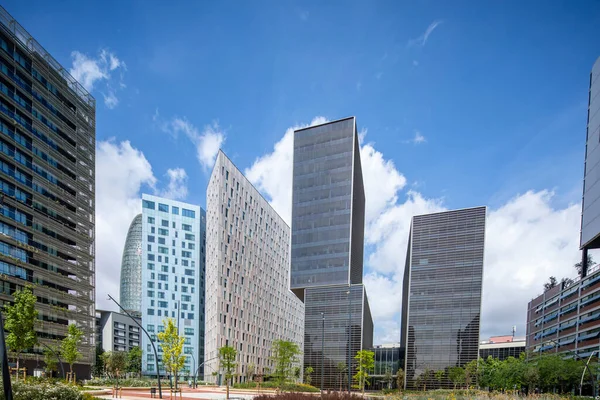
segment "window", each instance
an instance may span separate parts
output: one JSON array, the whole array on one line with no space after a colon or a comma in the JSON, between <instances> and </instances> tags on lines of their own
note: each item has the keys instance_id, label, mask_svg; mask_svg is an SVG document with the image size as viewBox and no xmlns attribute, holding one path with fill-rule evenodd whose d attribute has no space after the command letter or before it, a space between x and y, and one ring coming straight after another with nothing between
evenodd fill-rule
<instances>
[{"instance_id":1,"label":"window","mask_svg":"<svg viewBox=\"0 0 600 400\"><path fill-rule=\"evenodd\" d=\"M191 250L195 250L195 244L193 243L188 243L188 249Z\"/></svg>"},{"instance_id":2,"label":"window","mask_svg":"<svg viewBox=\"0 0 600 400\"><path fill-rule=\"evenodd\" d=\"M189 264L188 260L182 259L181 264L183 266L187 266L185 267L189 266Z\"/></svg>"},{"instance_id":3,"label":"window","mask_svg":"<svg viewBox=\"0 0 600 400\"><path fill-rule=\"evenodd\" d=\"M147 309L147 315L154 315L154 309L149 309L151 308Z\"/></svg>"},{"instance_id":4,"label":"window","mask_svg":"<svg viewBox=\"0 0 600 400\"><path fill-rule=\"evenodd\" d=\"M191 225L186 224L182 224L182 230L186 231L190 231L192 230L191 227L192 229Z\"/></svg>"},{"instance_id":5,"label":"window","mask_svg":"<svg viewBox=\"0 0 600 400\"><path fill-rule=\"evenodd\" d=\"M155 232L155 227L151 227L151 233L154 234Z\"/></svg>"},{"instance_id":6,"label":"window","mask_svg":"<svg viewBox=\"0 0 600 400\"><path fill-rule=\"evenodd\" d=\"M166 265L162 265L161 267L161 271L164 272L168 272L168 266Z\"/></svg>"},{"instance_id":7,"label":"window","mask_svg":"<svg viewBox=\"0 0 600 400\"><path fill-rule=\"evenodd\" d=\"M154 332L154 325L148 324L147 327L147 331L150 332Z\"/></svg>"},{"instance_id":8,"label":"window","mask_svg":"<svg viewBox=\"0 0 600 400\"><path fill-rule=\"evenodd\" d=\"M147 256L149 261L154 261L155 259L155 258L154 254L148 254L148 256Z\"/></svg>"},{"instance_id":9,"label":"window","mask_svg":"<svg viewBox=\"0 0 600 400\"><path fill-rule=\"evenodd\" d=\"M161 220L161 226L166 227L168 228L169 224L169 221L167 220Z\"/></svg>"},{"instance_id":10,"label":"window","mask_svg":"<svg viewBox=\"0 0 600 400\"><path fill-rule=\"evenodd\" d=\"M186 209L182 209L182 216L185 217L191 218L195 218L195 211Z\"/></svg>"},{"instance_id":11,"label":"window","mask_svg":"<svg viewBox=\"0 0 600 400\"><path fill-rule=\"evenodd\" d=\"M194 270L186 269L185 271L185 275L190 276L194 276Z\"/></svg>"},{"instance_id":12,"label":"window","mask_svg":"<svg viewBox=\"0 0 600 400\"><path fill-rule=\"evenodd\" d=\"M182 257L192 258L191 257L191 252L187 251L182 251L181 253Z\"/></svg>"},{"instance_id":13,"label":"window","mask_svg":"<svg viewBox=\"0 0 600 400\"><path fill-rule=\"evenodd\" d=\"M192 241L196 240L195 239L195 235L191 234L187 234L186 232L185 236L185 240Z\"/></svg>"},{"instance_id":14,"label":"window","mask_svg":"<svg viewBox=\"0 0 600 400\"><path fill-rule=\"evenodd\" d=\"M151 290L148 290L147 293L147 297L154 297L154 294L155 292Z\"/></svg>"},{"instance_id":15,"label":"window","mask_svg":"<svg viewBox=\"0 0 600 400\"><path fill-rule=\"evenodd\" d=\"M185 301L190 302L191 300L191 296L189 295L182 295L181 298L182 301Z\"/></svg>"},{"instance_id":16,"label":"window","mask_svg":"<svg viewBox=\"0 0 600 400\"><path fill-rule=\"evenodd\" d=\"M163 281L168 281L168 275L162 274L158 274L158 280Z\"/></svg>"},{"instance_id":17,"label":"window","mask_svg":"<svg viewBox=\"0 0 600 400\"><path fill-rule=\"evenodd\" d=\"M194 318L194 313L189 313L187 314L188 318L187 319L193 320Z\"/></svg>"},{"instance_id":18,"label":"window","mask_svg":"<svg viewBox=\"0 0 600 400\"><path fill-rule=\"evenodd\" d=\"M152 281L148 281L147 283L147 287L150 288L154 288L154 282Z\"/></svg>"},{"instance_id":19,"label":"window","mask_svg":"<svg viewBox=\"0 0 600 400\"><path fill-rule=\"evenodd\" d=\"M154 243L155 241L155 236L148 235L147 237L147 241L151 243Z\"/></svg>"},{"instance_id":20,"label":"window","mask_svg":"<svg viewBox=\"0 0 600 400\"><path fill-rule=\"evenodd\" d=\"M159 203L158 207L158 211L167 212L168 214L169 210L169 206L168 205Z\"/></svg>"},{"instance_id":21,"label":"window","mask_svg":"<svg viewBox=\"0 0 600 400\"><path fill-rule=\"evenodd\" d=\"M172 214L177 215L179 215L179 208L174 206L172 206Z\"/></svg>"},{"instance_id":22,"label":"window","mask_svg":"<svg viewBox=\"0 0 600 400\"><path fill-rule=\"evenodd\" d=\"M162 254L168 254L168 248L159 246L158 248L158 252Z\"/></svg>"},{"instance_id":23,"label":"window","mask_svg":"<svg viewBox=\"0 0 600 400\"><path fill-rule=\"evenodd\" d=\"M152 246L153 245L149 244L147 246L147 251L152 251Z\"/></svg>"},{"instance_id":24,"label":"window","mask_svg":"<svg viewBox=\"0 0 600 400\"><path fill-rule=\"evenodd\" d=\"M188 278L187 281L188 284L193 285L195 284L195 280L192 278ZM183 284L183 279L185 278L182 278L182 282Z\"/></svg>"},{"instance_id":25,"label":"window","mask_svg":"<svg viewBox=\"0 0 600 400\"><path fill-rule=\"evenodd\" d=\"M151 201L145 200L143 200L143 208L151 209L154 210L155 208L155 203Z\"/></svg>"},{"instance_id":26,"label":"window","mask_svg":"<svg viewBox=\"0 0 600 400\"><path fill-rule=\"evenodd\" d=\"M184 334L186 335L193 336L194 334L194 329L192 328L184 328Z\"/></svg>"},{"instance_id":27,"label":"window","mask_svg":"<svg viewBox=\"0 0 600 400\"><path fill-rule=\"evenodd\" d=\"M163 299L165 298L165 293L163 292L158 292L158 298Z\"/></svg>"},{"instance_id":28,"label":"window","mask_svg":"<svg viewBox=\"0 0 600 400\"><path fill-rule=\"evenodd\" d=\"M164 308L168 308L168 302L164 301L159 301L158 303L158 307Z\"/></svg>"},{"instance_id":29,"label":"window","mask_svg":"<svg viewBox=\"0 0 600 400\"><path fill-rule=\"evenodd\" d=\"M147 222L150 224L154 224L155 222L155 218L153 217L148 216L147 218Z\"/></svg>"},{"instance_id":30,"label":"window","mask_svg":"<svg viewBox=\"0 0 600 400\"><path fill-rule=\"evenodd\" d=\"M159 228L158 230L158 234L161 235L168 236L169 234L169 233L168 229Z\"/></svg>"},{"instance_id":31,"label":"window","mask_svg":"<svg viewBox=\"0 0 600 400\"><path fill-rule=\"evenodd\" d=\"M147 265L147 269L150 270L154 270L154 264L152 263L148 263Z\"/></svg>"},{"instance_id":32,"label":"window","mask_svg":"<svg viewBox=\"0 0 600 400\"><path fill-rule=\"evenodd\" d=\"M164 244L166 244L165 239L166 238L159 237L158 240L158 244L166 245Z\"/></svg>"}]
</instances>

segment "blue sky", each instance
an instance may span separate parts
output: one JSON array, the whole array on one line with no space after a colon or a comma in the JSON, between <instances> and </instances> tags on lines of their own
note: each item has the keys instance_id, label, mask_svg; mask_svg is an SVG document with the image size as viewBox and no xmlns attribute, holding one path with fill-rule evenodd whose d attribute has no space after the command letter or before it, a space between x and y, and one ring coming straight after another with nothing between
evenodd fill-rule
<instances>
[{"instance_id":1,"label":"blue sky","mask_svg":"<svg viewBox=\"0 0 600 400\"><path fill-rule=\"evenodd\" d=\"M492 243L489 234L487 244L505 249L485 257L499 264L486 265L486 269L507 269L509 278L488 274L486 282L516 278L524 295L506 307L520 308L518 318L507 314L496 326L487 315L505 308L484 300L482 335L495 334L503 325L524 327L524 301L537 293L542 285L526 273L572 275L569 263L577 257L577 209L581 194L589 72L600 51L600 3L593 1L520 2L434 1L344 2L340 1L172 2L144 1L60 2L13 0L4 2L5 7L64 67L73 68L78 54L101 69L92 90L97 100L97 142L113 139L108 145L121 157L132 155L118 145L127 140L135 150L130 181L122 181L125 203L135 197L139 190L167 190L167 169L185 169L186 201L203 205L209 170L198 163L199 140L208 130L224 138L223 149L241 169L251 168L258 157L278 153L273 147L290 127L309 123L319 115L331 120L355 114L360 129L368 131L362 144L370 145L397 181L391 194L373 189L371 198L383 195L385 206L374 210L366 259L372 289L378 283L398 291L397 267L382 267L378 254L395 235L377 231L386 221L379 216L407 210L395 224L406 226L412 211L489 205L491 226L509 220L524 233L514 246L533 247L526 241L546 230L565 231L564 236L547 238L548 244L533 263L525 251ZM119 246L118 241L104 244L101 235L126 236L129 213L97 233L99 247ZM392 341L399 316L373 313L380 324L376 338ZM531 207L548 212L533 221L520 212ZM113 269L119 258L98 260L98 271ZM277 195L260 176L255 182L273 201ZM101 65L101 51L114 57L115 63ZM423 200L424 208L415 207L408 190ZM500 256L507 253L524 255L508 262ZM111 108L102 99L112 93ZM371 301L374 308L387 306ZM533 270L532 263L544 265Z\"/></svg>"}]
</instances>

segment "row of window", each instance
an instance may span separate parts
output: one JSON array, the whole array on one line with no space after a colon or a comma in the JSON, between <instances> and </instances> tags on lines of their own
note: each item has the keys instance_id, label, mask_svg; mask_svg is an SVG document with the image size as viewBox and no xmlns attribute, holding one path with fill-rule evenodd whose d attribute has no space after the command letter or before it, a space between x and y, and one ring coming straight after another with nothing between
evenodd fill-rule
<instances>
[{"instance_id":1,"label":"row of window","mask_svg":"<svg viewBox=\"0 0 600 400\"><path fill-rule=\"evenodd\" d=\"M195 218L195 211L182 208L181 211L181 216L189 218ZM156 203L152 201L146 200L142 201L143 208L149 209L156 210ZM169 213L169 205L158 203L158 211ZM179 207L171 206L171 210L173 215L179 215Z\"/></svg>"}]
</instances>

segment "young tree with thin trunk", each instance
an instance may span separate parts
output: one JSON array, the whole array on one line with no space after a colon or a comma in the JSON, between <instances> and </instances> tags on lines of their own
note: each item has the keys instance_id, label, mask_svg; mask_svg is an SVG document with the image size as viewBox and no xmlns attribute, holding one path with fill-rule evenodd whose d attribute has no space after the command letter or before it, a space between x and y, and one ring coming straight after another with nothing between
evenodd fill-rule
<instances>
[{"instance_id":1,"label":"young tree with thin trunk","mask_svg":"<svg viewBox=\"0 0 600 400\"><path fill-rule=\"evenodd\" d=\"M116 380L116 387L119 388L119 379L122 373L126 371L127 367L127 353L122 351L114 351L102 354L105 362L106 371L108 375Z\"/></svg>"},{"instance_id":2,"label":"young tree with thin trunk","mask_svg":"<svg viewBox=\"0 0 600 400\"><path fill-rule=\"evenodd\" d=\"M74 363L80 359L82 355L79 350L79 346L81 342L83 334L83 331L78 328L76 324L70 324L68 327L68 333L66 337L62 340L61 345L61 354L63 355L63 359L69 364L70 368L70 374L72 380L73 372L73 367Z\"/></svg>"},{"instance_id":3,"label":"young tree with thin trunk","mask_svg":"<svg viewBox=\"0 0 600 400\"><path fill-rule=\"evenodd\" d=\"M230 381L235 371L236 365L235 361L237 352L233 347L229 346L224 346L219 349L219 354L220 366L223 370L225 378L226 384L226 399L229 400L229 393Z\"/></svg>"},{"instance_id":4,"label":"young tree with thin trunk","mask_svg":"<svg viewBox=\"0 0 600 400\"><path fill-rule=\"evenodd\" d=\"M286 382L290 381L293 376L293 370L294 364L298 362L298 356L300 353L300 349L298 345L291 341L275 340L272 345L271 351L275 369L274 377L278 387L280 390L284 386Z\"/></svg>"},{"instance_id":5,"label":"young tree with thin trunk","mask_svg":"<svg viewBox=\"0 0 600 400\"><path fill-rule=\"evenodd\" d=\"M354 357L357 362L356 371L358 372L354 375L354 379L359 383L359 388L361 391L364 398L365 386L369 384L369 376L368 372L374 368L374 352L367 350L361 350L357 352L356 357Z\"/></svg>"},{"instance_id":6,"label":"young tree with thin trunk","mask_svg":"<svg viewBox=\"0 0 600 400\"><path fill-rule=\"evenodd\" d=\"M404 388L405 378L405 374L402 368L399 368L397 372L396 379L397 385L399 390L403 390Z\"/></svg>"},{"instance_id":7,"label":"young tree with thin trunk","mask_svg":"<svg viewBox=\"0 0 600 400\"><path fill-rule=\"evenodd\" d=\"M56 354L58 354L60 350L56 345L50 345L49 348L44 348L44 361L45 365L44 369L46 373L50 378L52 375L52 373L58 371L58 360Z\"/></svg>"},{"instance_id":8,"label":"young tree with thin trunk","mask_svg":"<svg viewBox=\"0 0 600 400\"><path fill-rule=\"evenodd\" d=\"M339 390L341 393L345 374L347 371L346 363L344 362L339 362L338 364L337 362L336 368L339 375L339 384L340 388Z\"/></svg>"},{"instance_id":9,"label":"young tree with thin trunk","mask_svg":"<svg viewBox=\"0 0 600 400\"><path fill-rule=\"evenodd\" d=\"M179 371L184 367L186 358L183 354L184 337L179 336L178 331L173 319L169 318L162 321L165 326L165 330L158 333L158 338L163 351L162 361L166 371L174 377L175 383L175 389L177 389L178 377Z\"/></svg>"},{"instance_id":10,"label":"young tree with thin trunk","mask_svg":"<svg viewBox=\"0 0 600 400\"><path fill-rule=\"evenodd\" d=\"M16 359L17 371L19 370L21 353L25 350L33 348L38 343L37 334L35 330L35 325L39 312L35 309L36 297L33 293L31 287L28 286L20 290L15 291L13 295L14 299L14 304L5 306L5 321L4 325L5 329L8 333L5 340L7 345L11 352L16 353ZM18 380L19 372L17 372L17 382Z\"/></svg>"},{"instance_id":11,"label":"young tree with thin trunk","mask_svg":"<svg viewBox=\"0 0 600 400\"><path fill-rule=\"evenodd\" d=\"M142 361L142 351L140 347L134 345L127 353L127 372L134 373L139 377L141 377Z\"/></svg>"},{"instance_id":12,"label":"young tree with thin trunk","mask_svg":"<svg viewBox=\"0 0 600 400\"><path fill-rule=\"evenodd\" d=\"M306 384L311 385L312 381L312 374L314 371L313 367L309 366L305 368L304 375L304 380Z\"/></svg>"}]
</instances>

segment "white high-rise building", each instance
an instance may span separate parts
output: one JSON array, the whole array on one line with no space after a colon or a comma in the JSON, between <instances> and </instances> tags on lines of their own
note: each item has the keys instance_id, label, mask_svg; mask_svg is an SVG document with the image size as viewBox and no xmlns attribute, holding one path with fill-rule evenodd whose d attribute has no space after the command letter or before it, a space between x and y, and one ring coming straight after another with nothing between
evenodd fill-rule
<instances>
[{"instance_id":1,"label":"white high-rise building","mask_svg":"<svg viewBox=\"0 0 600 400\"><path fill-rule=\"evenodd\" d=\"M204 211L198 206L145 194L142 197L142 325L156 341L157 334L165 329L166 318L172 318L179 328L180 335L185 336L184 353L188 356L180 376L191 377L203 361L204 299L204 262L203 257ZM145 335L142 338L142 349L144 353L142 364L142 372L147 375L156 375L155 360L151 345ZM160 348L156 342L160 360L161 356ZM161 376L166 373L161 369Z\"/></svg>"},{"instance_id":2,"label":"white high-rise building","mask_svg":"<svg viewBox=\"0 0 600 400\"><path fill-rule=\"evenodd\" d=\"M206 269L206 307L205 380L222 382L221 374L219 370L218 349L229 344L237 350L237 368L235 381L242 382L252 379L252 375L262 375L273 372L273 364L270 358L271 344L278 339L294 341L303 349L304 319L304 305L290 290L290 228L221 150L217 157L207 190ZM302 367L302 359L298 365Z\"/></svg>"}]
</instances>

